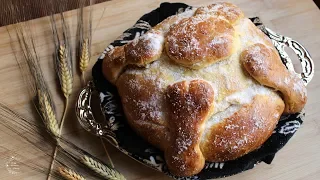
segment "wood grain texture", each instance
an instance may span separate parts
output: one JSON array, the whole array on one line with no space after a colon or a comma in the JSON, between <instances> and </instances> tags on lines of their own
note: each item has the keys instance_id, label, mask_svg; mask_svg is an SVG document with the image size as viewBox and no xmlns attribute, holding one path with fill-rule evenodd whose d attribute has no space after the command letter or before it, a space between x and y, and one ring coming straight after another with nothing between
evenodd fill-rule
<instances>
[{"instance_id":1,"label":"wood grain texture","mask_svg":"<svg viewBox=\"0 0 320 180\"><path fill-rule=\"evenodd\" d=\"M296 180L301 179L318 180L320 176L320 123L319 119L320 113L320 76L318 60L320 56L320 17L320 11L312 0L228 0L241 7L247 17L259 16L267 27L279 33L290 37L302 43L311 54L315 63L315 76L313 80L308 86L308 101L305 109L306 117L304 124L290 141L277 155L271 165L261 163L251 170L225 179L230 180L270 180L281 180L285 179ZM94 6L93 21L93 33L92 52L93 56L89 68L94 64L95 60L107 45L127 28L133 25L140 16L159 6L162 0L138 0L134 1L128 0L115 0L102 3ZM12 35L14 34L12 26L0 27L0 93L1 101L25 116L31 118L36 116L27 93L27 87L23 82L11 48L7 28ZM63 105L63 97L60 92L57 79L54 72L52 55L54 47L47 18L32 20L34 34L36 39L36 45L41 61L42 68L55 102L59 119L62 115ZM70 105L63 131L64 135L80 146L105 160L103 149L98 138L82 130L75 117L74 108L75 101L81 85L79 76L75 74L74 91L70 98ZM142 165L121 153L109 145L108 147L116 168L130 180L143 179L165 180L169 178L162 174ZM36 180L44 179L45 175L26 169L21 169L19 173L15 175L11 174L5 166L11 156L14 156L14 152L4 150L0 148L0 179L17 179ZM26 158L20 158L27 160L37 160L46 159L34 152L33 148L24 143L20 143L8 130L0 125L0 146L4 146L10 149L24 149ZM71 42L75 45L77 20L77 11L73 10L65 13L68 24L69 23L72 34ZM187 0L183 2L193 5L203 5L212 3L212 0ZM18 43L13 36L13 47L18 47ZM104 11L103 18L98 26L98 21ZM86 79L90 78L90 72L86 72Z\"/></svg>"},{"instance_id":2,"label":"wood grain texture","mask_svg":"<svg viewBox=\"0 0 320 180\"><path fill-rule=\"evenodd\" d=\"M37 18L43 17L49 15L50 15L51 12L55 13L64 12L70 10L76 9L80 7L79 0L10 0L6 1L2 1L1 3L0 10L0 27L18 22L24 21ZM12 5L18 7L21 11L19 12L23 14L23 16L18 18L11 15L9 10L7 9ZM91 0L93 4L102 3L100 2L110 1L108 0ZM90 0L85 0L84 1L86 7L90 4ZM53 10L48 12L48 8Z\"/></svg>"}]
</instances>

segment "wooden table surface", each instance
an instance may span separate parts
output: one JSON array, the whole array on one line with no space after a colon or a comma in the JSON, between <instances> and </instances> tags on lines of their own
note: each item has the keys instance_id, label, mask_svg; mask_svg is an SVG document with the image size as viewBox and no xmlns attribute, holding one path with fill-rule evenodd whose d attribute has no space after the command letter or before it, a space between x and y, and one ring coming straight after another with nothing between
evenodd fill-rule
<instances>
[{"instance_id":1,"label":"wooden table surface","mask_svg":"<svg viewBox=\"0 0 320 180\"><path fill-rule=\"evenodd\" d=\"M276 156L272 164L268 165L261 163L251 170L225 179L230 180L265 180L274 179L281 180L285 179L296 180L300 179L313 180L320 180L320 112L320 79L318 59L320 59L320 11L312 0L228 0L241 7L248 17L259 16L266 26L281 34L288 36L302 43L311 54L315 63L315 75L312 82L308 86L308 102L305 109L306 117L302 127L290 141ZM91 67L95 62L95 60L105 47L123 31L132 25L143 14L159 6L162 1L158 0L135 0L114 0L94 5L93 22L94 27L92 52L94 57L91 62ZM27 92L27 88L22 79L11 48L7 28L10 33L14 33L12 26L0 27L0 92L1 102L6 104L23 115L32 119L35 115ZM47 18L32 20L33 31L36 39L36 45L41 61L41 65L45 73L45 78L49 85L57 108L58 117L62 115L63 99L57 85L57 80L53 68L53 61L51 55L53 51L53 44L51 38L51 33ZM64 136L101 158L105 159L103 149L98 139L83 130L77 122L74 112L74 104L78 93L81 87L79 76L75 75L75 84L68 115L63 131ZM164 175L140 164L121 153L109 145L108 147L116 168L130 180L139 179L171 179ZM16 174L11 173L5 168L6 162L0 159L0 179L44 179L46 175L33 171L21 170ZM0 127L0 145L14 149L21 148L15 136L8 136L6 128ZM77 12L73 10L65 13L72 32L72 42L75 42ZM200 5L211 4L214 0L188 0L183 2L193 5ZM32 152L32 147L23 147L27 155L38 157ZM17 40L13 39L13 45L17 45ZM97 22L102 15L101 23ZM87 80L91 76L88 71Z\"/></svg>"}]
</instances>

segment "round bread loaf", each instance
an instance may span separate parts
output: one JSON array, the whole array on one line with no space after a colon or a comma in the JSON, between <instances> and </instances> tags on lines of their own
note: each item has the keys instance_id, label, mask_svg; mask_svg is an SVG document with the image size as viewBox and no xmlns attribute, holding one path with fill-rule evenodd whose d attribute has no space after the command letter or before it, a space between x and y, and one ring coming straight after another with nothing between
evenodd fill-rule
<instances>
[{"instance_id":1,"label":"round bread loaf","mask_svg":"<svg viewBox=\"0 0 320 180\"><path fill-rule=\"evenodd\" d=\"M306 89L301 80L294 75L287 71L271 41L248 19L238 7L229 3L217 3L208 6L190 10L168 18L128 44L120 47L116 47L107 54L103 62L103 72L106 78L117 87L127 120L134 130L152 144L164 151L166 162L171 173L180 176L190 176L198 173L203 169L205 161L220 162L236 159L260 147L272 133L282 113L292 113L299 112L304 106L306 102Z\"/></svg>"}]
</instances>

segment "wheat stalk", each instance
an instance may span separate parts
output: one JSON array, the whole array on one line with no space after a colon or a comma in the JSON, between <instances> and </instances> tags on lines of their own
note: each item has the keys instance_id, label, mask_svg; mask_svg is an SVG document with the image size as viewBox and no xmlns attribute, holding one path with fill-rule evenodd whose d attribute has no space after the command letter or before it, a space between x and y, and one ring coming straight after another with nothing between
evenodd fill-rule
<instances>
[{"instance_id":1,"label":"wheat stalk","mask_svg":"<svg viewBox=\"0 0 320 180\"><path fill-rule=\"evenodd\" d=\"M82 75L83 84L85 84L85 78L84 74L89 64L89 63L91 56L91 51L92 31L92 4L96 3L95 2L95 0L89 0L89 5L90 11L89 15L88 28L86 33L84 33L84 25L83 16L84 12L85 0L81 0L79 1L80 5L80 13L78 13L79 24L78 25L79 39L80 37L79 45L80 49L79 50L79 57L80 59L79 64L79 68Z\"/></svg>"},{"instance_id":2,"label":"wheat stalk","mask_svg":"<svg viewBox=\"0 0 320 180\"><path fill-rule=\"evenodd\" d=\"M68 56L68 51L65 45L60 45L58 49L58 54L56 62L57 69L58 75L60 81L61 89L66 100L65 105L65 106L61 122L61 126L63 126L65 118L66 112L67 112L69 96L71 95L73 86L73 81L72 64Z\"/></svg>"},{"instance_id":3,"label":"wheat stalk","mask_svg":"<svg viewBox=\"0 0 320 180\"><path fill-rule=\"evenodd\" d=\"M81 73L83 84L84 86L85 84L85 76L84 74L89 64L91 56L91 52L92 32L92 4L95 4L94 0L90 0L90 4L89 6L90 10L89 19L88 25L89 24L88 30L86 34L86 38L84 38L85 36L84 30L83 11L85 0L80 0L79 3L80 3L80 7L78 15L79 22L78 26L79 38L80 38L79 43L79 64L79 68ZM100 139L108 159L110 164L113 169L115 167L114 166L111 158L106 148L106 146L102 138L100 136ZM95 29L97 28L102 18L105 11L105 9L104 9L102 14Z\"/></svg>"},{"instance_id":4,"label":"wheat stalk","mask_svg":"<svg viewBox=\"0 0 320 180\"><path fill-rule=\"evenodd\" d=\"M55 137L60 137L61 129L60 130L56 120L55 115L53 112L53 109L51 105L50 104L52 103L50 103L46 94L41 92L42 91L38 91L39 106L40 112L42 115L44 120L47 127L54 136ZM50 179L50 175L53 167L54 162L53 164L55 158L57 154L57 147L55 147L55 148L52 161L50 165L49 174L47 179ZM58 143L60 142L58 141L57 141Z\"/></svg>"},{"instance_id":5,"label":"wheat stalk","mask_svg":"<svg viewBox=\"0 0 320 180\"><path fill-rule=\"evenodd\" d=\"M71 169L64 167L59 167L58 172L59 170L60 175L66 179L67 180L85 180L85 178L81 175Z\"/></svg>"},{"instance_id":6,"label":"wheat stalk","mask_svg":"<svg viewBox=\"0 0 320 180\"><path fill-rule=\"evenodd\" d=\"M55 61L56 69L61 87L61 90L65 98L65 105L59 129L60 129L59 134L58 132L57 137L60 137L63 127L67 111L69 99L70 94L71 96L73 85L73 80L72 61L71 57L69 41L68 40L69 34L67 30L68 29L62 12L60 15L62 22L62 27L64 44L61 43L60 40L59 36L57 32L57 27L53 15L50 16L50 21L51 23L53 36L56 48L55 57ZM54 152L52 161L50 167L50 171L52 170L54 162L54 160L57 154L57 147L56 145ZM60 143L59 139L57 139L57 145L61 144ZM47 179L49 180L50 178L50 173Z\"/></svg>"},{"instance_id":7,"label":"wheat stalk","mask_svg":"<svg viewBox=\"0 0 320 180\"><path fill-rule=\"evenodd\" d=\"M49 153L47 147L52 147L49 145L56 145L56 141L50 138L48 139L46 138L48 137L38 131L44 128L43 124L39 124L30 120L25 118L12 110L0 102L0 126L3 126L10 130L14 133L18 135L24 140L30 143L37 149L45 155L47 156L51 156L51 153ZM59 164L59 167L66 168L59 171L73 178L78 177L72 172L76 172L72 169L76 168L80 168L84 171L78 171L84 173L88 179L92 179L93 176L96 177L101 175L97 173L93 173L93 169L84 166L83 160L83 156L86 156L91 159L97 159L97 158L92 155L74 144L66 139L59 137L61 145L57 145L62 156L57 156L55 162ZM47 172L47 167L46 164L43 168L39 167L45 171L42 172ZM50 173L55 177L58 174L54 173ZM107 166L100 162L101 166ZM88 174L88 171L92 171L92 174ZM33 167L38 168L36 163ZM29 133L23 133L27 131ZM94 161L100 161L96 160Z\"/></svg>"},{"instance_id":8,"label":"wheat stalk","mask_svg":"<svg viewBox=\"0 0 320 180\"><path fill-rule=\"evenodd\" d=\"M37 109L42 118L47 129L56 140L56 147L53 156L49 173L48 179L50 179L51 172L53 167L55 158L57 154L57 147L60 143L60 136L62 128L59 128L55 113L54 108L47 85L43 77L41 69L39 63L39 57L36 51L34 41L29 26L22 27L21 25L16 25L16 32L24 57L24 59L27 65L21 62L16 59L19 65L19 67L23 72L25 68L29 74L30 72L32 76L27 79L26 77L26 82L31 85L28 88L32 95L36 94L37 100L36 98ZM93 169L91 170L95 170L94 165L99 165L100 169L100 174L104 175L104 177L111 177L111 179L125 179L119 172L110 168L109 170L104 168L109 168L101 163L98 164L92 164ZM67 50L70 50L67 42L65 40L66 46L65 51L59 54L65 54L64 58L67 58ZM89 50L90 44L89 39L86 43ZM65 91L63 95L68 94L68 91ZM90 52L88 49L88 58ZM61 64L60 62L57 64ZM93 160L92 158L89 159ZM63 123L60 124L63 125Z\"/></svg>"},{"instance_id":9,"label":"wheat stalk","mask_svg":"<svg viewBox=\"0 0 320 180\"><path fill-rule=\"evenodd\" d=\"M73 77L71 63L68 63L68 51L66 47L62 45L60 45L58 50L57 63L56 61L58 76L60 81L61 89L66 99L65 106L62 118L60 125L60 130L58 134L54 134L58 137L62 136L61 135L61 132L64 124L66 112L67 112L69 96L71 95L72 91L73 81ZM56 145L54 152L52 161L50 167L50 172L53 167L54 163L54 160L57 154L57 147ZM58 145L60 143L59 138L57 141ZM50 179L50 175L49 174L48 179Z\"/></svg>"},{"instance_id":10,"label":"wheat stalk","mask_svg":"<svg viewBox=\"0 0 320 180\"><path fill-rule=\"evenodd\" d=\"M56 49L55 54L55 63L56 69L61 87L61 90L66 100L66 104L64 110L61 122L61 126L63 126L65 117L67 111L68 103L68 99L72 92L73 84L73 76L71 52L69 42L69 34L66 22L62 13L60 13L60 15L62 22L63 39L64 43L61 42L57 30L56 22L54 19L53 15L50 16L50 20L52 28L53 37Z\"/></svg>"},{"instance_id":11,"label":"wheat stalk","mask_svg":"<svg viewBox=\"0 0 320 180\"><path fill-rule=\"evenodd\" d=\"M19 67L22 72L27 72L33 75L29 78L24 78L28 85L29 90L31 95L35 94L37 98L35 103L37 111L40 115L47 129L55 138L59 136L61 132L61 128L59 128L56 117L53 104L50 95L47 85L45 82L41 68L39 64L39 57L36 50L34 40L31 32L28 23L25 23L24 27L20 24L15 25L16 34L21 48L24 56L24 60L26 63L26 65L20 61L16 59L18 63ZM48 177L50 177L51 171L53 164L52 162ZM56 149L54 155L55 157L56 153Z\"/></svg>"},{"instance_id":12,"label":"wheat stalk","mask_svg":"<svg viewBox=\"0 0 320 180\"><path fill-rule=\"evenodd\" d=\"M110 180L125 180L125 177L117 171L116 170L105 165L85 155L84 155L82 159L83 163L88 167L103 177Z\"/></svg>"},{"instance_id":13,"label":"wheat stalk","mask_svg":"<svg viewBox=\"0 0 320 180\"><path fill-rule=\"evenodd\" d=\"M85 39L84 39L81 45L80 58L79 66L82 76L84 84L85 82L84 74L89 64L90 59L89 52L89 39L87 38Z\"/></svg>"}]
</instances>

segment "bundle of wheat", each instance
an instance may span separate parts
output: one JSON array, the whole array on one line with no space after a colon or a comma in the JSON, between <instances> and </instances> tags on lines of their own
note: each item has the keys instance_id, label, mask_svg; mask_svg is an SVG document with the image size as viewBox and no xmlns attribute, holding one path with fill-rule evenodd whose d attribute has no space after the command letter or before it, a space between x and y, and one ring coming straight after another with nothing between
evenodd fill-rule
<instances>
[{"instance_id":1,"label":"bundle of wheat","mask_svg":"<svg viewBox=\"0 0 320 180\"><path fill-rule=\"evenodd\" d=\"M33 168L39 171L48 173L48 178L55 177L57 173L67 179L86 179L86 177L79 174L73 169L86 165L82 173L90 170L96 173L94 176L87 176L91 178L98 176L107 179L125 179L114 167L109 155L101 138L101 141L107 154L111 166L105 164L101 161L94 157L89 153L78 147L61 136L61 134L66 116L68 105L68 101L73 89L73 80L72 49L69 40L70 37L67 23L64 18L62 9L59 15L62 25L62 37L59 37L58 29L56 23L54 15L50 15L50 20L55 47L54 58L54 62L62 93L65 99L65 108L59 125L53 99L52 100L51 94L43 75L39 61L40 61L37 51L34 38L31 30L32 28L29 22L18 23L13 26L15 30L15 34L18 39L23 58L17 58L17 51L14 50L16 60L22 73L24 81L27 85L29 94L32 99L36 109L42 120L45 126L40 126L29 122L24 118L5 106L1 104L0 113L7 113L5 117L11 117L11 124L6 121L2 121L1 124L16 133L34 146L39 149L48 157L52 157L51 165L49 169L42 167ZM85 0L79 0L81 5L80 11L81 16L80 20L81 28L79 58L79 68L82 75L83 82L85 82L84 74L88 67L91 55L92 25L92 10L91 6L95 1L90 0L89 28L85 36L83 32L83 10ZM40 132L35 129L45 129L51 136L41 137L43 141L41 147L32 141L37 136L41 136ZM26 12L22 12L16 7L10 5L9 10L11 15L18 17L22 17ZM19 127L21 131L32 132L30 138L18 131ZM53 155L49 153L50 147L54 147L54 151ZM62 168L54 169L54 163L56 163ZM12 43L12 36L7 28ZM46 10L50 10L50 7L46 7ZM68 150L62 147L64 146L68 147ZM15 49L13 44L11 48ZM62 160L61 156L65 156Z\"/></svg>"}]
</instances>

